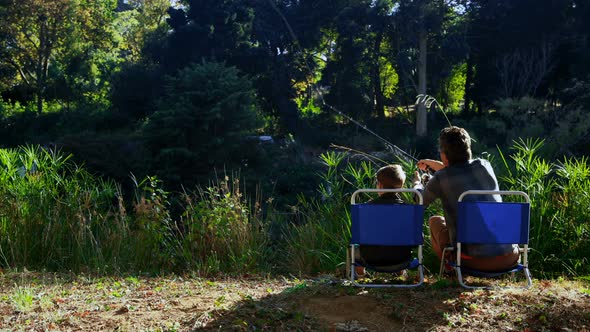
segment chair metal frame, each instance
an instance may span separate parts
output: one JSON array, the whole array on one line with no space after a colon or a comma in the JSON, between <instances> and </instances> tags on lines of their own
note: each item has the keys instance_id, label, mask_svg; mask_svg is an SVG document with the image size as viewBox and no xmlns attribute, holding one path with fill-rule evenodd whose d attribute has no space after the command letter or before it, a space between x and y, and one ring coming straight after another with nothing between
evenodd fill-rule
<instances>
[{"instance_id":1,"label":"chair metal frame","mask_svg":"<svg viewBox=\"0 0 590 332\"><path fill-rule=\"evenodd\" d=\"M508 273L514 273L522 270L526 278L526 285L518 288L528 289L532 284L532 278L528 266L528 245L529 237L527 232L526 241L526 243L518 243L521 256L519 259L519 264L511 270L494 272L473 270L461 267L462 242L456 241L456 248L451 246L443 249L439 275L442 276L445 262L444 258L447 251L456 251L456 261L453 265L454 269L457 274L458 280L461 286L470 289L489 289L498 287L484 286L471 286L464 283L462 269L468 274L472 272L478 276L487 277L493 277ZM496 195L507 196L514 195L523 197L528 207L527 221L528 225L527 231L530 229L530 199L528 195L521 191L500 191L478 190L468 190L461 194L458 200L458 208L461 209L461 203L466 196L471 195ZM511 203L488 201L479 203L495 203L499 205ZM462 220L457 220L457 223L462 222ZM502 288L511 288L509 287L499 287ZM486 243L489 244L497 244L495 243Z\"/></svg>"},{"instance_id":2,"label":"chair metal frame","mask_svg":"<svg viewBox=\"0 0 590 332\"><path fill-rule=\"evenodd\" d=\"M347 267L350 271L350 280L354 286L360 287L377 288L414 288L422 285L424 281L423 258L423 237L422 235L421 242L418 246L417 244L418 249L417 268L419 272L419 281L415 284L361 284L355 281L356 274L354 269L355 265L355 248L363 243L352 243L352 239L348 250L347 251L347 261L346 263ZM415 189L410 189L401 188L397 189L359 189L354 192L351 197L351 205L357 205L356 198L360 193L381 193L385 192L404 193L412 193L416 195L419 204L409 204L411 205L418 205L423 206L423 198L421 192ZM410 265L398 271L410 268L415 268ZM408 204L396 204L396 206L407 206ZM386 271L392 273L397 272L397 271ZM422 211L422 220L423 218L423 209ZM409 263L413 263L411 260ZM366 267L370 269L372 267Z\"/></svg>"}]
</instances>

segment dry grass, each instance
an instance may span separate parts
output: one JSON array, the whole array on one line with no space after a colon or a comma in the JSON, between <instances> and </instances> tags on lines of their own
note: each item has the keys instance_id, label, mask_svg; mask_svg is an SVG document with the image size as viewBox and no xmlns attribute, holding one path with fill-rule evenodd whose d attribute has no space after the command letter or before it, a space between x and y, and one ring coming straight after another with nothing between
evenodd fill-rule
<instances>
[{"instance_id":1,"label":"dry grass","mask_svg":"<svg viewBox=\"0 0 590 332\"><path fill-rule=\"evenodd\" d=\"M530 290L465 291L452 282L431 280L425 286L415 290L353 288L332 277L309 280L270 278L246 275L240 278L226 278L214 280L177 276L157 277L90 277L83 275L71 275L27 272L23 273L7 273L0 275L0 330L60 331L65 330L101 331L106 330L129 331L254 330L282 331L287 330L312 331L319 330L342 331L474 331L590 331L590 284L579 281L536 281Z\"/></svg>"}]
</instances>

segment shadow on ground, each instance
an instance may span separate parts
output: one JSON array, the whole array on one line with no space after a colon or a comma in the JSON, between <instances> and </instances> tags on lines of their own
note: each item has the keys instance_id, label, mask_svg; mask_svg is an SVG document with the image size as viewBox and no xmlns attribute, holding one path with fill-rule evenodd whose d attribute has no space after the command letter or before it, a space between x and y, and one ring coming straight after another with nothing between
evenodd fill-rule
<instances>
[{"instance_id":1,"label":"shadow on ground","mask_svg":"<svg viewBox=\"0 0 590 332\"><path fill-rule=\"evenodd\" d=\"M352 287L345 282L329 279L311 281L302 281L276 295L269 295L258 300L248 299L239 302L229 309L212 312L206 317L201 316L188 321L187 330L308 331L492 331L504 330L535 331L543 330L576 331L590 331L590 296L584 286L562 287L557 283L536 282L534 287L528 290L473 291L460 288L456 282L445 280L436 280L416 289L369 289Z\"/></svg>"}]
</instances>

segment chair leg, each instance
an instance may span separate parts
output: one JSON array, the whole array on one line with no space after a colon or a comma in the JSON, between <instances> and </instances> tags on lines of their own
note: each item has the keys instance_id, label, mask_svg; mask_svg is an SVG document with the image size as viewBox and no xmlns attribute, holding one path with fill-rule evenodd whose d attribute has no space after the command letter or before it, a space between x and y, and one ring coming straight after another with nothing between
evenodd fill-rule
<instances>
[{"instance_id":1,"label":"chair leg","mask_svg":"<svg viewBox=\"0 0 590 332\"><path fill-rule=\"evenodd\" d=\"M439 273L439 277L442 278L445 264L446 256L447 251L454 251L454 248L452 247L445 247L443 250L441 260Z\"/></svg>"},{"instance_id":2,"label":"chair leg","mask_svg":"<svg viewBox=\"0 0 590 332\"><path fill-rule=\"evenodd\" d=\"M524 288L527 289L531 287L532 285L532 279L528 266L524 268L524 272L527 284Z\"/></svg>"},{"instance_id":3,"label":"chair leg","mask_svg":"<svg viewBox=\"0 0 590 332\"><path fill-rule=\"evenodd\" d=\"M351 251L350 247L347 247L346 251L345 274L345 278L350 278L351 276Z\"/></svg>"}]
</instances>

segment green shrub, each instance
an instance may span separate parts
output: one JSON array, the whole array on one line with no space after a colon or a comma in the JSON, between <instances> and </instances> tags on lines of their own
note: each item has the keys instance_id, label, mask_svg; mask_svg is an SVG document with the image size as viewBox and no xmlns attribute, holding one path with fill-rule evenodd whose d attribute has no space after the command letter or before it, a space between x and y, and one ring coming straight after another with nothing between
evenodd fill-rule
<instances>
[{"instance_id":1,"label":"green shrub","mask_svg":"<svg viewBox=\"0 0 590 332\"><path fill-rule=\"evenodd\" d=\"M157 271L163 268L172 269L170 257L173 251L172 248L172 228L173 222L169 210L168 193L161 189L161 181L155 177L148 177L139 183L134 179L136 186L136 195L133 207L134 214L133 214L131 231L129 241L130 246L133 250L130 252L131 264L135 270L153 270Z\"/></svg>"},{"instance_id":2,"label":"green shrub","mask_svg":"<svg viewBox=\"0 0 590 332\"><path fill-rule=\"evenodd\" d=\"M237 178L231 180L226 176L223 180L205 189L201 189L195 194L184 193L185 206L177 229L175 243L177 263L179 267L190 269L204 275L215 274L221 272L241 273L257 271L266 261L266 250L267 238L261 219L259 202L252 209L248 204L240 189L240 184Z\"/></svg>"},{"instance_id":3,"label":"green shrub","mask_svg":"<svg viewBox=\"0 0 590 332\"><path fill-rule=\"evenodd\" d=\"M520 140L513 145L509 161L502 153L501 155L504 166L500 187L505 190L522 190L531 197L531 216L530 245L532 249L530 256L532 269L543 274L587 275L590 271L587 258L590 253L590 181L590 169L587 158L566 158L559 162L549 163L538 155L544 144L542 140Z\"/></svg>"},{"instance_id":4,"label":"green shrub","mask_svg":"<svg viewBox=\"0 0 590 332\"><path fill-rule=\"evenodd\" d=\"M102 268L116 263L122 252L121 244L128 231L120 205L116 202L121 198L119 189L114 183L101 180L69 162L70 157L55 151L30 146L14 149L0 149L0 231L0 263L12 267L19 267L61 269L81 269L85 267L97 267Z\"/></svg>"}]
</instances>

